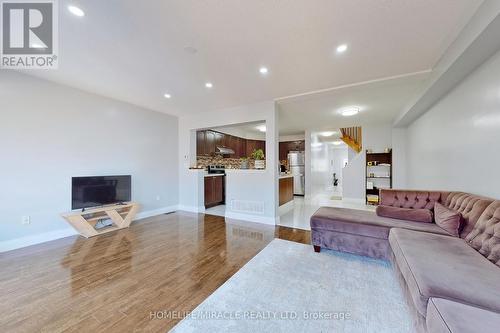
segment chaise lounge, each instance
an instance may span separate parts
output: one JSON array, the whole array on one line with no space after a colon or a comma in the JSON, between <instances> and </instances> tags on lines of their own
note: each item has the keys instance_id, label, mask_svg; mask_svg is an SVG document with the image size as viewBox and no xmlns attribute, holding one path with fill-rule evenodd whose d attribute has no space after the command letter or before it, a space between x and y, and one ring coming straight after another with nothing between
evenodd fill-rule
<instances>
[{"instance_id":1,"label":"chaise lounge","mask_svg":"<svg viewBox=\"0 0 500 333\"><path fill-rule=\"evenodd\" d=\"M325 248L392 261L414 316L416 329L421 332L497 332L500 325L500 251L500 201L461 192L382 190L380 194L381 202L376 212L340 208L322 207L311 217L312 243L316 252Z\"/></svg>"}]
</instances>

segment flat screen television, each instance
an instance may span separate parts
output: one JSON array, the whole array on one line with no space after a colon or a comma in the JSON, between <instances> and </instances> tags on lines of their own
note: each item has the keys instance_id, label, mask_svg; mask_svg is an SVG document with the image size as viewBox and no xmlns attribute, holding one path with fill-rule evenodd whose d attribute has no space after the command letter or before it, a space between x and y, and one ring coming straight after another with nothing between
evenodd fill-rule
<instances>
[{"instance_id":1,"label":"flat screen television","mask_svg":"<svg viewBox=\"0 0 500 333\"><path fill-rule=\"evenodd\" d=\"M72 210L81 209L131 201L131 175L121 175L119 176L102 176L80 177L72 177Z\"/></svg>"}]
</instances>

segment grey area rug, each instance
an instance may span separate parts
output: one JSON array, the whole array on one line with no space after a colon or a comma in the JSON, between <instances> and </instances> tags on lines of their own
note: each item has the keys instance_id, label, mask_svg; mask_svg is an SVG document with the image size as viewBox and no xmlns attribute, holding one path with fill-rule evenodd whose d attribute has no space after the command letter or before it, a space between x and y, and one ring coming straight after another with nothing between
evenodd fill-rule
<instances>
[{"instance_id":1,"label":"grey area rug","mask_svg":"<svg viewBox=\"0 0 500 333\"><path fill-rule=\"evenodd\" d=\"M179 333L194 332L356 332L413 332L410 314L395 276L389 262L333 251L324 250L320 253L313 253L312 246L276 239L265 248L170 331Z\"/></svg>"}]
</instances>

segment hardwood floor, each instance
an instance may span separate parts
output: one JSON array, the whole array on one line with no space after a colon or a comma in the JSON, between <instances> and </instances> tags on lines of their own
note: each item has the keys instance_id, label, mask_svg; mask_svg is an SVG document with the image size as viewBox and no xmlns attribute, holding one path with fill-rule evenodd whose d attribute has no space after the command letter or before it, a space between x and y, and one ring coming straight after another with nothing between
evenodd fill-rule
<instances>
[{"instance_id":1,"label":"hardwood floor","mask_svg":"<svg viewBox=\"0 0 500 333\"><path fill-rule=\"evenodd\" d=\"M283 227L276 227L241 221L224 221L223 217L178 212L134 222L128 229L86 239L75 236L6 253L0 254L0 331L8 332L166 332L181 319L155 317L154 313L168 311L179 313L192 310L270 242L274 237L309 244L311 232Z\"/></svg>"}]
</instances>

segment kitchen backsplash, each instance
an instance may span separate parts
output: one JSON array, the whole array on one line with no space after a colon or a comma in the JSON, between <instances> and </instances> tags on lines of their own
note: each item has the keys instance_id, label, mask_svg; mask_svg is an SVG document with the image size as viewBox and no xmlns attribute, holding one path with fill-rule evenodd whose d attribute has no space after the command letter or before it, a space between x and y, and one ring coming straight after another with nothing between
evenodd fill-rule
<instances>
[{"instance_id":1,"label":"kitchen backsplash","mask_svg":"<svg viewBox=\"0 0 500 333\"><path fill-rule=\"evenodd\" d=\"M224 158L221 156L197 156L197 166L205 168L209 165L222 165L228 169L240 169L241 163L241 159L235 158ZM254 159L248 159L250 169L254 168Z\"/></svg>"}]
</instances>

